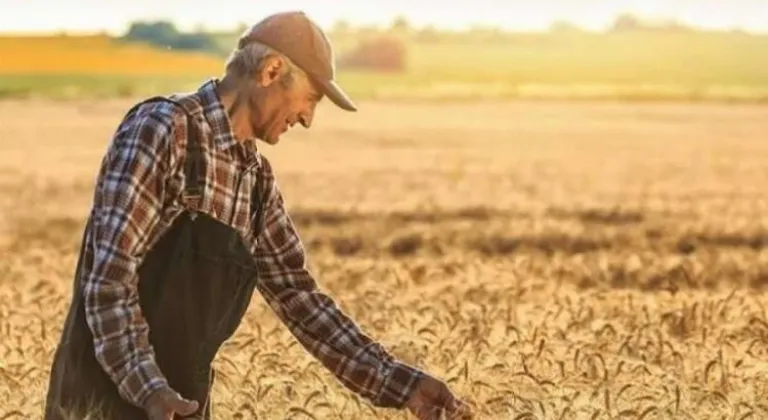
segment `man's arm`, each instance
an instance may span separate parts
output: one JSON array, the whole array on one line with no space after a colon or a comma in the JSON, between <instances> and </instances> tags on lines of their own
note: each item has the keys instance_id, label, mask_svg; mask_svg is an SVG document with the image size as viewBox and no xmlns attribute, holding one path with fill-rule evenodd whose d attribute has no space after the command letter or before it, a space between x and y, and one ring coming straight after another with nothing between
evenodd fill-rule
<instances>
[{"instance_id":1,"label":"man's arm","mask_svg":"<svg viewBox=\"0 0 768 420\"><path fill-rule=\"evenodd\" d=\"M364 334L337 306L330 297L319 290L315 280L306 267L306 259L303 245L285 208L282 195L272 179L268 184L262 233L256 238L257 244L254 251L259 273L258 289L279 317L303 346L340 380L346 387L379 407L403 408L424 374L420 371L394 359L382 346Z\"/></svg>"},{"instance_id":2,"label":"man's arm","mask_svg":"<svg viewBox=\"0 0 768 420\"><path fill-rule=\"evenodd\" d=\"M85 280L84 295L86 319L93 334L96 359L118 388L120 395L134 405L142 407L145 400L153 391L168 385L154 360L154 353L148 341L148 327L140 310L137 286L138 278L137 269L148 248L148 241L160 218L166 178L170 163L170 126L152 113L128 118L119 128L103 161L96 188L91 238L94 248L93 270Z\"/></svg>"}]
</instances>

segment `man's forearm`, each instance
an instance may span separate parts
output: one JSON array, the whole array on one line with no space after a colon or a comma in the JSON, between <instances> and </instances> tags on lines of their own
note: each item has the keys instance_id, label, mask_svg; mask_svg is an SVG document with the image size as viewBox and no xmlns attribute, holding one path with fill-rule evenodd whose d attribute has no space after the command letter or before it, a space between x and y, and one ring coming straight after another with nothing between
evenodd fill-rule
<instances>
[{"instance_id":1,"label":"man's forearm","mask_svg":"<svg viewBox=\"0 0 768 420\"><path fill-rule=\"evenodd\" d=\"M381 345L365 335L355 323L341 311L331 297L319 290L315 280L307 268L305 250L297 232L285 208L283 198L274 181L267 184L269 198L266 202L263 230L254 237L254 255L259 275L258 288L272 308L306 350L314 356L348 388L380 407L402 407L413 392L422 373L416 369L399 362L389 355ZM253 226L260 225L254 221Z\"/></svg>"},{"instance_id":2,"label":"man's forearm","mask_svg":"<svg viewBox=\"0 0 768 420\"><path fill-rule=\"evenodd\" d=\"M264 281L260 289L278 315L305 349L315 357L349 389L368 400L375 406L382 407L402 408L414 390L422 373L417 369L396 360L386 352L383 346L365 335L355 323L341 311L329 296L317 290L309 273L303 270L304 280L299 280L293 275L292 287L279 288L280 280Z\"/></svg>"}]
</instances>

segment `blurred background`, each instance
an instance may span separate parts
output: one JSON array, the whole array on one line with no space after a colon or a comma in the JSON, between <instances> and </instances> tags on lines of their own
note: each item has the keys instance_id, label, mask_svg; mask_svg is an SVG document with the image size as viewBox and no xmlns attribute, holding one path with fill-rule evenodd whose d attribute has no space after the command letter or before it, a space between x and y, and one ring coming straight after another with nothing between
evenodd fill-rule
<instances>
[{"instance_id":1,"label":"blurred background","mask_svg":"<svg viewBox=\"0 0 768 420\"><path fill-rule=\"evenodd\" d=\"M259 143L260 152L269 157L319 283L366 332L399 358L444 379L475 407L479 419L768 419L764 398L768 389L768 294L768 0L664 0L284 1L268 2L221 0L211 3L175 0L0 0L0 419L40 419L50 364L72 293L72 278L99 165L126 110L143 97L197 89L207 78L221 76L225 60L242 30L275 11L302 9L326 29L336 48L340 81L361 109L351 114L322 101L310 129L290 130L275 147ZM299 345L262 299L255 296L242 325L216 358L215 413L222 418L407 419L405 412L376 409L344 388Z\"/></svg>"},{"instance_id":2,"label":"blurred background","mask_svg":"<svg viewBox=\"0 0 768 420\"><path fill-rule=\"evenodd\" d=\"M2 0L0 22L0 96L50 95L59 96L96 95L135 95L152 91L182 88L204 76L216 75L240 32L266 15L279 10L304 9L327 30L336 47L342 81L357 98L560 98L764 100L768 93L768 34L768 17L765 0L737 0L725 2L714 0L542 0L534 2L511 0L478 0L471 3L390 1L374 3L347 0L329 1L284 1L277 3L222 0L208 8L177 0L157 1L106 2L94 0L22 1Z\"/></svg>"}]
</instances>

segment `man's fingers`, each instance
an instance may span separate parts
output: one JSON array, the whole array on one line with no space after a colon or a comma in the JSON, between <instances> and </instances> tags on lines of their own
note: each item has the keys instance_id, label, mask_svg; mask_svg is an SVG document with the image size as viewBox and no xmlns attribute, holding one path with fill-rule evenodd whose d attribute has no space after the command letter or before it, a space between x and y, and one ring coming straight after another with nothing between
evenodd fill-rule
<instances>
[{"instance_id":1,"label":"man's fingers","mask_svg":"<svg viewBox=\"0 0 768 420\"><path fill-rule=\"evenodd\" d=\"M427 377L420 385L419 392L416 393L409 403L409 407L415 416L420 420L442 420L445 413L445 419L456 420L468 420L472 419L472 412L469 406L454 395L446 384L433 378Z\"/></svg>"},{"instance_id":2,"label":"man's fingers","mask_svg":"<svg viewBox=\"0 0 768 420\"><path fill-rule=\"evenodd\" d=\"M471 419L471 411L468 405L459 399L451 392L447 386L445 386L440 395L440 402L445 411L446 417L449 419Z\"/></svg>"},{"instance_id":3,"label":"man's fingers","mask_svg":"<svg viewBox=\"0 0 768 420\"><path fill-rule=\"evenodd\" d=\"M177 414L184 416L188 416L194 414L198 409L199 405L197 401L183 399L178 393L175 398L173 398L169 401L169 405L172 410Z\"/></svg>"},{"instance_id":4,"label":"man's fingers","mask_svg":"<svg viewBox=\"0 0 768 420\"><path fill-rule=\"evenodd\" d=\"M152 410L148 412L148 416L149 420L173 420L173 413L171 412L163 412L163 410Z\"/></svg>"},{"instance_id":5,"label":"man's fingers","mask_svg":"<svg viewBox=\"0 0 768 420\"><path fill-rule=\"evenodd\" d=\"M419 407L415 414L419 420L441 420L441 414L442 410L438 407L433 406L424 404Z\"/></svg>"},{"instance_id":6,"label":"man's fingers","mask_svg":"<svg viewBox=\"0 0 768 420\"><path fill-rule=\"evenodd\" d=\"M445 384L443 384L441 391L438 398L438 401L444 409L445 408L448 412L452 412L458 409L460 402Z\"/></svg>"},{"instance_id":7,"label":"man's fingers","mask_svg":"<svg viewBox=\"0 0 768 420\"><path fill-rule=\"evenodd\" d=\"M456 412L467 406L462 401L455 397L451 397L444 405L446 409L450 412Z\"/></svg>"},{"instance_id":8,"label":"man's fingers","mask_svg":"<svg viewBox=\"0 0 768 420\"><path fill-rule=\"evenodd\" d=\"M459 400L455 400L451 406L446 408L446 418L450 420L469 420L473 418L472 411L468 405L463 402Z\"/></svg>"}]
</instances>

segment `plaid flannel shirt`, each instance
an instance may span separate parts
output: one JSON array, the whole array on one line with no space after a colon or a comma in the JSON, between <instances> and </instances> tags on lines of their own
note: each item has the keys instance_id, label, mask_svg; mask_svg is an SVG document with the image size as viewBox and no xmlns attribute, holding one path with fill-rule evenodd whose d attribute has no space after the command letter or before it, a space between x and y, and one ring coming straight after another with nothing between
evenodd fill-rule
<instances>
[{"instance_id":1,"label":"plaid flannel shirt","mask_svg":"<svg viewBox=\"0 0 768 420\"><path fill-rule=\"evenodd\" d=\"M268 161L256 151L253 141L237 142L232 132L229 119L216 93L216 79L204 83L197 92L176 98L189 106L200 120L208 169L200 210L232 225L250 244L259 271L258 290L301 344L347 387L377 406L402 408L412 392L422 372L391 357L381 345L367 336L337 306L329 296L320 291L305 263L305 249L288 214ZM93 333L96 358L117 386L122 397L140 407L154 390L169 385L153 359L153 351L148 341L148 326L142 316L138 301L137 270L142 258L183 210L181 198L184 184L184 171L179 158L186 145L186 115L171 103L146 103L121 123L103 160L97 181L89 231L86 238L86 263L83 268L86 318ZM250 199L256 180L255 171L263 171L265 199L263 231L256 238L252 231ZM238 173L242 175L241 189L235 200ZM253 162L253 170L244 170L247 162Z\"/></svg>"}]
</instances>

